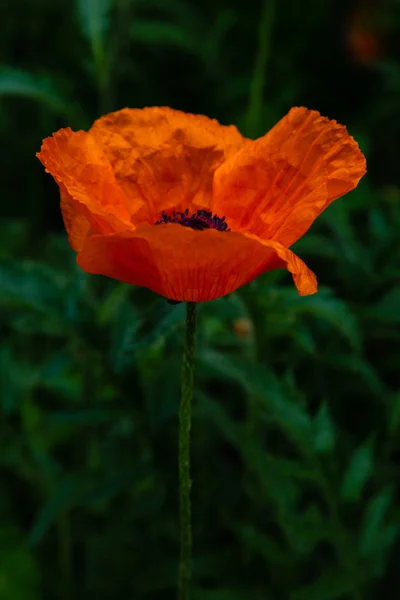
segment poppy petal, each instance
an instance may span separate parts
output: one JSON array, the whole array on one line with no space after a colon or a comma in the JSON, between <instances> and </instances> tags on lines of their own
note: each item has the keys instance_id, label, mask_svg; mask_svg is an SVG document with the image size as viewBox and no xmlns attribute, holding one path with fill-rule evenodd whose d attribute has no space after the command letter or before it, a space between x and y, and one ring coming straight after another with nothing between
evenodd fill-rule
<instances>
[{"instance_id":1,"label":"poppy petal","mask_svg":"<svg viewBox=\"0 0 400 600\"><path fill-rule=\"evenodd\" d=\"M107 233L132 227L129 214L126 207L126 200L115 179L114 174L107 158L91 135L83 131L73 132L69 127L60 130L43 141L41 150L37 155L40 160L62 189L67 193L77 212L85 216L98 233Z\"/></svg>"},{"instance_id":2,"label":"poppy petal","mask_svg":"<svg viewBox=\"0 0 400 600\"><path fill-rule=\"evenodd\" d=\"M60 188L60 203L64 224L67 231L70 245L76 251L80 251L82 248L85 240L88 235L95 232L92 227L90 222L86 216L81 211L77 210L77 203L68 193L64 188Z\"/></svg>"},{"instance_id":3,"label":"poppy petal","mask_svg":"<svg viewBox=\"0 0 400 600\"><path fill-rule=\"evenodd\" d=\"M95 235L87 238L82 251L77 255L77 262L83 270L93 274L100 274L138 286L144 286L163 296L176 301L205 301L215 299L230 293L265 272L276 268L285 267L291 272L300 295L307 295L317 292L316 277L297 256L276 242L260 240L255 236L232 232L221 232L211 229L200 232L177 224L167 224L156 226L141 225L137 230L108 235Z\"/></svg>"},{"instance_id":4,"label":"poppy petal","mask_svg":"<svg viewBox=\"0 0 400 600\"><path fill-rule=\"evenodd\" d=\"M265 136L249 144L217 169L214 179L213 196L213 210L226 217L231 228L255 234L264 239L273 239L287 248L305 233L319 214L328 207L330 203L354 188L366 171L365 159L354 139L347 133L346 128L322 116L318 112L299 107L293 109Z\"/></svg>"},{"instance_id":5,"label":"poppy petal","mask_svg":"<svg viewBox=\"0 0 400 600\"><path fill-rule=\"evenodd\" d=\"M90 132L101 143L114 169L118 173L126 160L132 156L136 158L151 155L153 151L167 145L186 144L193 148L216 148L223 151L226 159L235 154L248 140L242 136L234 125L224 126L214 119L201 115L196 115L165 107L149 107L141 109L126 108L103 116L94 122Z\"/></svg>"},{"instance_id":6,"label":"poppy petal","mask_svg":"<svg viewBox=\"0 0 400 600\"><path fill-rule=\"evenodd\" d=\"M161 216L162 212L183 211L187 208L192 210L209 208L211 203L212 181L214 171L223 160L237 152L247 141L238 131L235 126L223 126L216 121L201 115L194 115L163 107L152 107L141 109L125 109L103 116L95 122L90 132L106 155L113 169L117 180L129 201L129 208L132 219L136 225L142 222L155 223Z\"/></svg>"}]
</instances>

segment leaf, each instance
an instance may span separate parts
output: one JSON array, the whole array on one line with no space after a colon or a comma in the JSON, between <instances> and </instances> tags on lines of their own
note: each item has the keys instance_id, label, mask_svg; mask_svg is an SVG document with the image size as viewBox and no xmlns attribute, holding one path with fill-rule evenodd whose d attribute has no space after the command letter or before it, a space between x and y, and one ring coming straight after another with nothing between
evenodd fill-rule
<instances>
[{"instance_id":1,"label":"leaf","mask_svg":"<svg viewBox=\"0 0 400 600\"><path fill-rule=\"evenodd\" d=\"M350 218L350 207L349 200L358 198L354 192L346 202L342 202L334 203L321 215L320 220L329 227L334 234L340 246L340 249L346 261L351 265L357 266L358 269L364 269L366 265L365 257L365 253L357 239L353 225Z\"/></svg>"},{"instance_id":2,"label":"leaf","mask_svg":"<svg viewBox=\"0 0 400 600\"><path fill-rule=\"evenodd\" d=\"M357 448L353 454L343 479L340 494L341 500L349 502L354 502L360 499L364 486L373 472L373 449L372 444L369 440L367 443Z\"/></svg>"},{"instance_id":3,"label":"leaf","mask_svg":"<svg viewBox=\"0 0 400 600\"><path fill-rule=\"evenodd\" d=\"M369 502L365 512L360 540L359 548L361 556L375 558L379 553L383 541L388 542L392 542L391 538L387 539L386 534L388 530L384 526L384 521L389 507L393 501L394 496L392 487L388 487L380 492L373 498ZM396 523L396 532L400 524Z\"/></svg>"},{"instance_id":4,"label":"leaf","mask_svg":"<svg viewBox=\"0 0 400 600\"><path fill-rule=\"evenodd\" d=\"M255 595L252 590L237 590L221 589L220 588L213 590L205 590L193 589L193 600L242 600L251 598L253 600L270 600L271 597L265 595L265 591L262 595Z\"/></svg>"},{"instance_id":5,"label":"leaf","mask_svg":"<svg viewBox=\"0 0 400 600\"><path fill-rule=\"evenodd\" d=\"M399 523L393 523L382 528L379 534L376 538L376 543L377 545L369 555L370 571L373 576L377 578L380 578L384 576L387 568L387 565L390 559L390 552L395 543L398 542L400 529Z\"/></svg>"},{"instance_id":6,"label":"leaf","mask_svg":"<svg viewBox=\"0 0 400 600\"><path fill-rule=\"evenodd\" d=\"M219 60L222 55L224 41L227 35L238 21L238 17L236 11L231 9L221 9L216 14L214 22L207 27L207 35L202 38L203 42L199 48L202 52L204 62L212 67L219 66Z\"/></svg>"},{"instance_id":7,"label":"leaf","mask_svg":"<svg viewBox=\"0 0 400 600\"><path fill-rule=\"evenodd\" d=\"M144 554L136 559L135 590L135 596L141 598L150 597L151 595L161 597L165 596L165 589L172 589L176 583L176 561L167 553L162 553L162 549L157 549L152 551L152 560L149 561Z\"/></svg>"},{"instance_id":8,"label":"leaf","mask_svg":"<svg viewBox=\"0 0 400 600\"><path fill-rule=\"evenodd\" d=\"M102 63L105 51L105 37L107 33L109 25L109 15L113 4L113 0L77 0L77 8L80 26L83 34L91 46L93 56L95 61L98 65Z\"/></svg>"},{"instance_id":9,"label":"leaf","mask_svg":"<svg viewBox=\"0 0 400 600\"><path fill-rule=\"evenodd\" d=\"M43 537L55 519L65 510L77 504L87 491L91 484L89 477L79 477L75 476L66 478L58 484L53 494L47 501L39 513L32 527L28 537L29 544L35 546Z\"/></svg>"},{"instance_id":10,"label":"leaf","mask_svg":"<svg viewBox=\"0 0 400 600\"><path fill-rule=\"evenodd\" d=\"M265 420L277 422L283 430L287 432L292 438L297 443L304 449L310 449L312 437L312 428L310 419L308 415L299 404L289 400L277 379L271 372L259 365L247 362L243 357L234 357L211 350L199 349L198 359L207 365L208 369L222 377L236 381L251 396L255 398L257 406Z\"/></svg>"},{"instance_id":11,"label":"leaf","mask_svg":"<svg viewBox=\"0 0 400 600\"><path fill-rule=\"evenodd\" d=\"M49 77L31 74L22 70L6 66L0 66L0 96L12 96L29 98L38 102L42 103L56 113L65 115L71 118L74 112L72 104L59 93Z\"/></svg>"},{"instance_id":12,"label":"leaf","mask_svg":"<svg viewBox=\"0 0 400 600\"><path fill-rule=\"evenodd\" d=\"M387 396L388 392L384 383L373 367L367 360L356 355L342 354L337 353L337 354L331 356L329 362L330 366L333 366L342 375L353 374L357 376L357 387L359 388L362 383L372 392L378 397Z\"/></svg>"},{"instance_id":13,"label":"leaf","mask_svg":"<svg viewBox=\"0 0 400 600\"><path fill-rule=\"evenodd\" d=\"M400 286L396 286L387 292L380 301L373 306L367 309L367 314L371 317L383 323L400 323Z\"/></svg>"},{"instance_id":14,"label":"leaf","mask_svg":"<svg viewBox=\"0 0 400 600\"><path fill-rule=\"evenodd\" d=\"M97 423L112 422L118 418L123 413L115 409L93 408L89 409L64 411L57 411L47 415L47 416L42 419L41 428L52 427L55 425L92 425Z\"/></svg>"},{"instance_id":15,"label":"leaf","mask_svg":"<svg viewBox=\"0 0 400 600\"><path fill-rule=\"evenodd\" d=\"M137 19L132 23L130 31L134 43L150 45L173 46L190 53L198 53L199 46L194 35L189 33L185 28L175 24L162 21L149 20L141 19Z\"/></svg>"},{"instance_id":16,"label":"leaf","mask_svg":"<svg viewBox=\"0 0 400 600\"><path fill-rule=\"evenodd\" d=\"M40 579L39 574L39 570L22 534L12 526L3 526L0 530L0 597L9 600L39 600L42 596L39 583Z\"/></svg>"},{"instance_id":17,"label":"leaf","mask_svg":"<svg viewBox=\"0 0 400 600\"><path fill-rule=\"evenodd\" d=\"M41 263L30 261L24 261L12 263L0 260L0 308L6 309L2 313L8 312L7 325L20 332L27 334L67 335L74 334L67 321L65 302L65 292L67 288L67 280L63 275Z\"/></svg>"},{"instance_id":18,"label":"leaf","mask_svg":"<svg viewBox=\"0 0 400 600\"><path fill-rule=\"evenodd\" d=\"M170 17L176 22L178 20L185 23L185 27L196 26L199 22L200 16L195 10L193 5L189 5L185 0L174 0L174 2L165 2L165 0L139 0L139 6L142 11L147 9L152 15L155 12L161 12L168 15Z\"/></svg>"},{"instance_id":19,"label":"leaf","mask_svg":"<svg viewBox=\"0 0 400 600\"><path fill-rule=\"evenodd\" d=\"M388 412L388 428L389 432L393 435L397 431L400 424L400 393L396 393L389 401Z\"/></svg>"},{"instance_id":20,"label":"leaf","mask_svg":"<svg viewBox=\"0 0 400 600\"><path fill-rule=\"evenodd\" d=\"M378 242L381 244L389 243L387 242L390 241L391 233L391 225L388 219L385 218L384 212L373 207L371 207L368 214L369 220L369 227L371 232L371 236Z\"/></svg>"},{"instance_id":21,"label":"leaf","mask_svg":"<svg viewBox=\"0 0 400 600\"><path fill-rule=\"evenodd\" d=\"M267 563L273 562L274 564L287 565L289 559L286 548L282 548L280 544L270 537L262 533L250 524L237 524L234 529L241 541L248 549L262 557L265 561Z\"/></svg>"},{"instance_id":22,"label":"leaf","mask_svg":"<svg viewBox=\"0 0 400 600\"><path fill-rule=\"evenodd\" d=\"M65 278L55 271L43 264L30 261L26 261L12 264L2 261L0 264L0 287L1 291L0 300L1 305L14 308L19 307L46 313L48 310L59 312L59 308L62 303L62 296L65 283Z\"/></svg>"},{"instance_id":23,"label":"leaf","mask_svg":"<svg viewBox=\"0 0 400 600\"><path fill-rule=\"evenodd\" d=\"M154 435L165 431L167 423L175 423L179 409L179 402L181 390L181 384L179 376L171 376L171 374L179 373L181 368L181 356L174 353L170 356L159 361L156 359L156 363L152 362L147 369L142 369L141 381L146 400L146 408L150 426ZM154 372L154 364L158 364L156 375ZM163 392L161 400L160 393L161 387Z\"/></svg>"},{"instance_id":24,"label":"leaf","mask_svg":"<svg viewBox=\"0 0 400 600\"><path fill-rule=\"evenodd\" d=\"M259 295L262 299L265 312L267 310L268 330L271 335L292 335L296 340L298 329L304 331L304 321L307 316L307 323L314 335L317 330L317 326L326 324L325 329L332 328L346 338L353 349L357 351L361 350L361 334L359 324L357 319L346 302L333 296L332 292L326 288L321 288L318 294L304 297L299 297L296 290L290 287L268 285L261 289ZM302 341L310 350L315 346L315 342L309 340L304 332Z\"/></svg>"},{"instance_id":25,"label":"leaf","mask_svg":"<svg viewBox=\"0 0 400 600\"><path fill-rule=\"evenodd\" d=\"M71 368L73 368L73 358L69 349L66 349L48 357L50 360L44 361L39 373L38 382L44 389L54 391L58 396L67 398L72 401L78 396L81 385L79 373L71 373Z\"/></svg>"},{"instance_id":26,"label":"leaf","mask_svg":"<svg viewBox=\"0 0 400 600\"><path fill-rule=\"evenodd\" d=\"M12 358L11 347L4 344L0 347L0 378L2 390L1 397L1 405L4 416L14 412L18 405L18 392L15 383L15 376L14 374L15 370ZM19 378L21 377L21 373L19 372Z\"/></svg>"},{"instance_id":27,"label":"leaf","mask_svg":"<svg viewBox=\"0 0 400 600\"><path fill-rule=\"evenodd\" d=\"M156 299L145 313L140 315L131 303L126 304L123 311L120 314L120 318L116 324L116 329L114 335L114 362L117 369L123 368L126 364L130 363L132 356L140 350L147 348L153 344L163 339L177 326L184 321L185 313L185 304L171 305L167 303L165 299Z\"/></svg>"},{"instance_id":28,"label":"leaf","mask_svg":"<svg viewBox=\"0 0 400 600\"><path fill-rule=\"evenodd\" d=\"M54 486L54 490L41 509L32 527L28 537L29 543L34 546L41 540L58 516L65 511L77 506L86 506L107 501L131 486L138 490L134 500L135 514L136 519L140 517L140 513L144 514L162 508L149 503L149 496L142 502L141 494L143 490L151 495L154 486L143 485L143 481L149 478L149 469L148 460L144 456L139 464L135 464L130 467L115 469L113 473L93 475L87 472L80 475L65 476Z\"/></svg>"},{"instance_id":29,"label":"leaf","mask_svg":"<svg viewBox=\"0 0 400 600\"><path fill-rule=\"evenodd\" d=\"M0 260L6 259L17 256L19 254L24 255L28 237L28 222L10 219L4 219L3 217L0 227Z\"/></svg>"},{"instance_id":30,"label":"leaf","mask_svg":"<svg viewBox=\"0 0 400 600\"><path fill-rule=\"evenodd\" d=\"M337 248L334 242L318 234L307 233L307 235L303 236L300 240L296 242L296 253L303 257L311 256L315 256L319 258L324 258L333 260L337 259Z\"/></svg>"},{"instance_id":31,"label":"leaf","mask_svg":"<svg viewBox=\"0 0 400 600\"><path fill-rule=\"evenodd\" d=\"M329 453L334 449L335 443L335 427L326 404L324 402L313 421L314 431L314 443L316 452L321 453Z\"/></svg>"},{"instance_id":32,"label":"leaf","mask_svg":"<svg viewBox=\"0 0 400 600\"><path fill-rule=\"evenodd\" d=\"M289 541L291 546L295 551L297 555L303 557L310 556L320 542L331 542L335 535L335 525L322 513L320 508L313 504L309 504L306 509L297 515L297 507L285 516L285 527L288 523L291 525Z\"/></svg>"},{"instance_id":33,"label":"leaf","mask_svg":"<svg viewBox=\"0 0 400 600\"><path fill-rule=\"evenodd\" d=\"M343 301L332 296L331 292L323 288L318 294L301 298L296 298L297 302L295 307L298 314L308 314L329 323L339 331L350 343L355 350L361 350L361 336L358 322L356 318L352 313L348 305Z\"/></svg>"},{"instance_id":34,"label":"leaf","mask_svg":"<svg viewBox=\"0 0 400 600\"><path fill-rule=\"evenodd\" d=\"M326 572L312 583L303 587L296 591L290 596L290 600L342 600L342 598L354 589L354 583L349 573L343 569Z\"/></svg>"},{"instance_id":35,"label":"leaf","mask_svg":"<svg viewBox=\"0 0 400 600\"><path fill-rule=\"evenodd\" d=\"M193 412L196 419L201 418L206 419L212 423L217 428L218 428L226 440L235 445L239 445L241 438L241 432L238 426L221 404L212 400L206 395L197 391L195 393L196 401L194 405Z\"/></svg>"},{"instance_id":36,"label":"leaf","mask_svg":"<svg viewBox=\"0 0 400 600\"><path fill-rule=\"evenodd\" d=\"M298 325L296 329L295 341L301 348L305 352L309 354L314 355L317 351L317 345L311 331L311 328L304 323Z\"/></svg>"},{"instance_id":37,"label":"leaf","mask_svg":"<svg viewBox=\"0 0 400 600\"><path fill-rule=\"evenodd\" d=\"M123 305L128 299L130 292L130 286L123 283L116 283L111 286L110 291L102 301L98 309L97 316L98 324L103 325L111 323L118 312L123 309Z\"/></svg>"}]
</instances>

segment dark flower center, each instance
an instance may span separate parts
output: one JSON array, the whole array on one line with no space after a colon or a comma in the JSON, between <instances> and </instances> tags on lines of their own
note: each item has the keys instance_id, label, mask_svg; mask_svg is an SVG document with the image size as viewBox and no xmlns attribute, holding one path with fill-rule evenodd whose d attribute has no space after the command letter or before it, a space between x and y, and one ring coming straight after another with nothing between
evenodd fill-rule
<instances>
[{"instance_id":1,"label":"dark flower center","mask_svg":"<svg viewBox=\"0 0 400 600\"><path fill-rule=\"evenodd\" d=\"M219 231L230 231L224 217L220 217L215 214L213 216L211 211L199 210L191 215L189 213L189 209L186 209L185 212L173 212L172 216L167 214L163 211L161 219L155 223L156 225L168 223L177 223L186 227L189 227L196 230L202 230L211 228L216 229Z\"/></svg>"}]
</instances>

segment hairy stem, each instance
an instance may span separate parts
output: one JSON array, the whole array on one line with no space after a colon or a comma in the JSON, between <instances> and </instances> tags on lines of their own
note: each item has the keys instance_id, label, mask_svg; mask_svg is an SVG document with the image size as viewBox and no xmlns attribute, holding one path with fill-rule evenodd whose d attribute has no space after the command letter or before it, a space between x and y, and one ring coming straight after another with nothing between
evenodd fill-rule
<instances>
[{"instance_id":1,"label":"hairy stem","mask_svg":"<svg viewBox=\"0 0 400 600\"><path fill-rule=\"evenodd\" d=\"M185 342L183 358L182 379L182 389L179 416L179 474L180 496L180 559L178 589L178 600L188 600L190 592L192 536L191 528L190 471L190 440L191 418L191 409L193 390L196 316L195 311L196 307L195 303L188 302L187 307Z\"/></svg>"}]
</instances>

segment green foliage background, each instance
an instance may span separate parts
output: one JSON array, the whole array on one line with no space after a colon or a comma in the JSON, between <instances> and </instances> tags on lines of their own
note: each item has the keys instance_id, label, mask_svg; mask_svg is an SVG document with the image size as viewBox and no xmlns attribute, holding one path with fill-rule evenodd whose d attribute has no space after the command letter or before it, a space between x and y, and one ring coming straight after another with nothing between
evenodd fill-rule
<instances>
[{"instance_id":1,"label":"green foliage background","mask_svg":"<svg viewBox=\"0 0 400 600\"><path fill-rule=\"evenodd\" d=\"M400 10L396 0L359 2L383 48L379 58L363 62L350 54L348 22L356 3L335 0L195 1L175 0L0 0L0 102L2 219L0 233L0 382L0 598L10 600L166 600L174 598L178 551L177 416L184 305L170 306L150 292L79 272L62 227L57 189L34 156L43 138L62 126L87 127L99 114L125 106L166 105L236 123L247 136L260 136L293 105L304 104L348 125L366 153L370 172L358 189L329 208L294 249L319 276L320 293L299 299L288 275L276 270L230 296L200 307L193 434L194 600L369 600L399 597L400 525L399 492L400 420L400 206L398 144L400 137Z\"/></svg>"}]
</instances>

